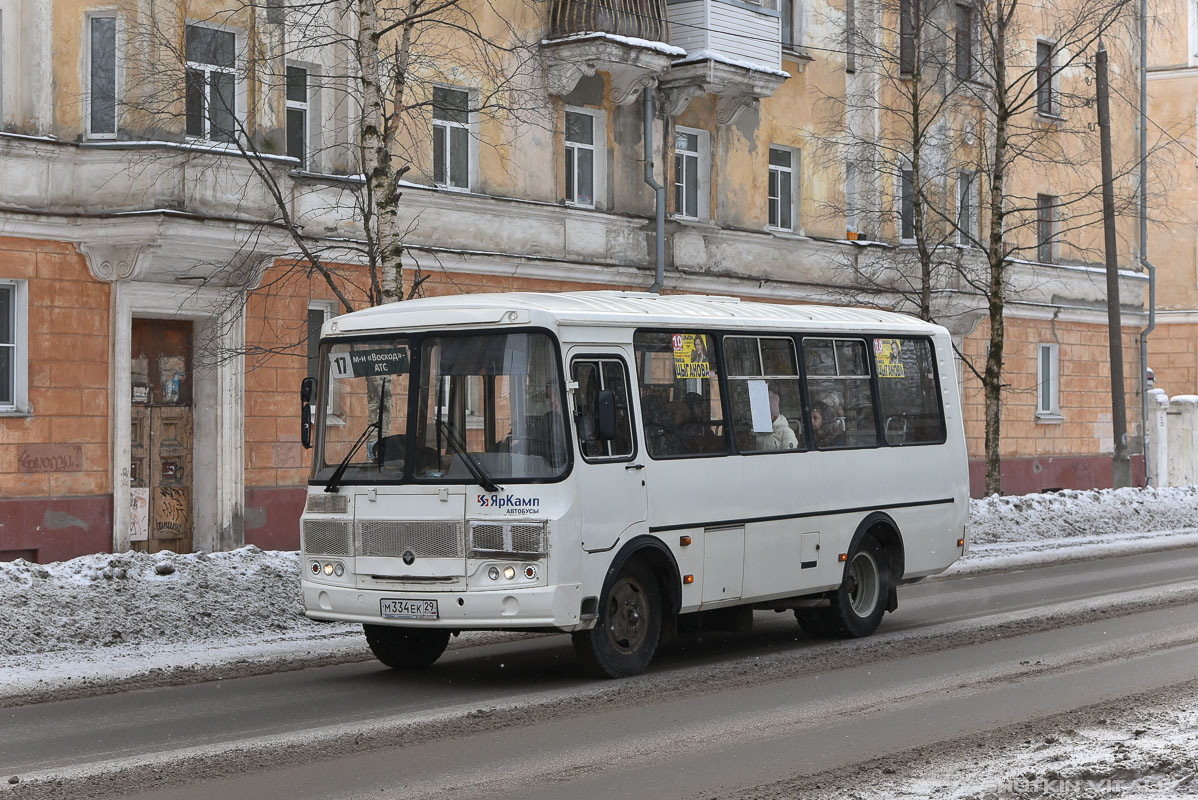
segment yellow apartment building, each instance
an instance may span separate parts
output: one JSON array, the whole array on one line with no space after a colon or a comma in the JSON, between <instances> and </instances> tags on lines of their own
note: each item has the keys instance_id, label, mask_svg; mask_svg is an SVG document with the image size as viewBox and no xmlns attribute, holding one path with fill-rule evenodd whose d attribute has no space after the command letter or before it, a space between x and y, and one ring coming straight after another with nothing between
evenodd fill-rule
<instances>
[{"instance_id":1,"label":"yellow apartment building","mask_svg":"<svg viewBox=\"0 0 1198 800\"><path fill-rule=\"evenodd\" d=\"M358 31L355 15L279 0L0 0L0 559L54 560L107 549L221 550L245 544L294 549L307 477L307 455L299 443L299 382L312 369L311 332L343 306L330 284L307 267L299 241L333 265L349 299L360 304L368 288L360 210L366 186L361 144L363 97L349 44ZM895 123L883 109L867 114L844 98L885 95L903 83L870 84L865 54L846 46L846 31L870 24L885 44L887 9L853 0L633 0L502 0L488 4L465 0L452 11L470 24L416 31L405 114L390 145L400 189L406 287L426 294L608 288L730 295L777 302L876 305L911 310L893 283L875 280L910 265L911 189L899 149L866 169L843 145L854 136L885 140ZM1094 197L1058 213L1054 199L1098 180L1092 159L1082 165L1052 94L1089 85L1085 58L1046 81L1045 105L1026 108L1024 125L1062 131L1050 149L1060 163L1029 163L1010 175L1013 194L1044 204L1037 222L1009 233L1019 252L1009 263L1003 449L1004 489L1011 492L1110 485L1112 440L1101 229L1066 224L1093 211ZM1128 425L1138 480L1142 481L1137 335L1144 322L1144 280L1133 260L1135 219L1119 218ZM940 321L953 331L961 357L980 366L988 344L987 304L961 272L945 272L934 287ZM957 264L981 264L969 238L987 236L983 191L943 168L943 206L971 232L937 245ZM963 101L942 117L940 165L986 148L976 106ZM962 384L974 490L981 492L983 404L980 381L965 367ZM1053 33L1051 10L1044 5L1021 31L1030 54ZM968 3L959 5L949 49L978 36ZM1115 147L1124 159L1134 152L1134 118L1123 112L1116 121ZM1132 81L1134 43L1108 39L1118 74ZM384 53L400 53L402 31L384 35ZM1181 302L1198 309L1193 269ZM957 79L985 93L984 80L957 74Z\"/></svg>"}]
</instances>

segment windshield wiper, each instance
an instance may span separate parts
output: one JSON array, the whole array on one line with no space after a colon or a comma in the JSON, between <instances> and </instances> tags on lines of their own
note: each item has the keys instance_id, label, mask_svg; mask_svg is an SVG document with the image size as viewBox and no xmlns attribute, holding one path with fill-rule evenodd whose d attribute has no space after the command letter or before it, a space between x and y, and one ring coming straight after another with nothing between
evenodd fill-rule
<instances>
[{"instance_id":1,"label":"windshield wiper","mask_svg":"<svg viewBox=\"0 0 1198 800\"><path fill-rule=\"evenodd\" d=\"M381 425L375 421L370 421L366 426L361 434L332 474L325 488L325 493L337 493L341 480L351 460L361 447L372 430L380 430L380 442L378 446L381 448Z\"/></svg>"},{"instance_id":2,"label":"windshield wiper","mask_svg":"<svg viewBox=\"0 0 1198 800\"><path fill-rule=\"evenodd\" d=\"M493 493L501 491L501 487L496 484L467 450L466 446L451 426L442 419L437 419L437 425L450 441L454 448L462 457L463 461L478 484L487 491Z\"/></svg>"}]
</instances>

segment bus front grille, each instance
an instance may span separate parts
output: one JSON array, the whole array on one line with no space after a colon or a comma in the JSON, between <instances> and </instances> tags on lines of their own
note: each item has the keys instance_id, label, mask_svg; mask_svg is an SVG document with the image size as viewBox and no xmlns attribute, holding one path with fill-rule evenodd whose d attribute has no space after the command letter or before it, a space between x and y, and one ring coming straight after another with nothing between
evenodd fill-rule
<instances>
[{"instance_id":1,"label":"bus front grille","mask_svg":"<svg viewBox=\"0 0 1198 800\"><path fill-rule=\"evenodd\" d=\"M302 527L302 551L307 554L346 556L350 555L349 522L323 519L310 519L304 521Z\"/></svg>"},{"instance_id":2,"label":"bus front grille","mask_svg":"<svg viewBox=\"0 0 1198 800\"><path fill-rule=\"evenodd\" d=\"M545 525L541 523L501 523L479 522L471 525L471 551L475 557L486 557L497 554L506 554L540 556L545 554Z\"/></svg>"},{"instance_id":3,"label":"bus front grille","mask_svg":"<svg viewBox=\"0 0 1198 800\"><path fill-rule=\"evenodd\" d=\"M400 557L410 550L416 558L463 558L463 531L461 522L445 521L413 521L359 520L356 525L357 556Z\"/></svg>"}]
</instances>

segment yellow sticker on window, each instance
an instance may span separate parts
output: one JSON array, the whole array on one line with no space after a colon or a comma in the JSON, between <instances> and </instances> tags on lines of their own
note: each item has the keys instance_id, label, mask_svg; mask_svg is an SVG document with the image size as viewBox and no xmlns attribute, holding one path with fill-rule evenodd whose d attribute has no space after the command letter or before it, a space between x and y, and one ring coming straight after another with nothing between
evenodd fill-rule
<instances>
[{"instance_id":1,"label":"yellow sticker on window","mask_svg":"<svg viewBox=\"0 0 1198 800\"><path fill-rule=\"evenodd\" d=\"M879 378L904 378L904 366L900 359L901 348L899 339L874 339L875 361Z\"/></svg>"},{"instance_id":2,"label":"yellow sticker on window","mask_svg":"<svg viewBox=\"0 0 1198 800\"><path fill-rule=\"evenodd\" d=\"M675 378L707 378L711 375L709 356L706 341L706 336L701 334L673 334L672 338Z\"/></svg>"}]
</instances>

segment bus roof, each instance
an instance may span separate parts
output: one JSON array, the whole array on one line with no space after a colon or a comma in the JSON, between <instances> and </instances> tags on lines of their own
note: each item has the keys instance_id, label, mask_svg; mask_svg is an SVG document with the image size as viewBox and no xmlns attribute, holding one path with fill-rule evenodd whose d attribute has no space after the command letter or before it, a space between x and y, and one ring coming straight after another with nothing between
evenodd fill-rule
<instances>
[{"instance_id":1,"label":"bus roof","mask_svg":"<svg viewBox=\"0 0 1198 800\"><path fill-rule=\"evenodd\" d=\"M508 314L514 311L527 324L540 324L645 327L661 325L699 325L739 328L869 328L930 334L942 328L908 315L874 309L751 302L732 297L708 295L659 295L643 292L613 291L590 291L559 293L480 293L421 298L369 308L342 316L326 324L325 333L345 334L392 329L438 328L518 321Z\"/></svg>"}]
</instances>

